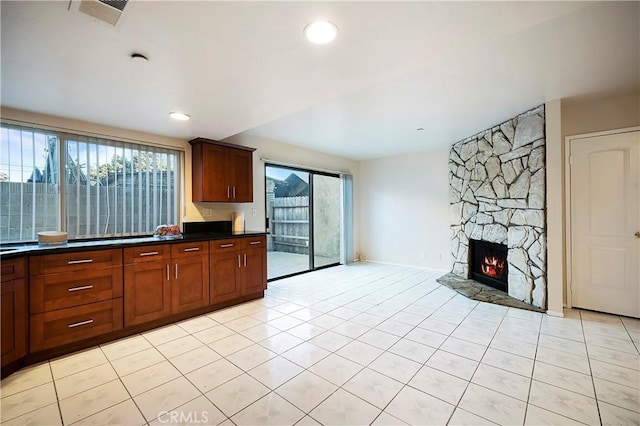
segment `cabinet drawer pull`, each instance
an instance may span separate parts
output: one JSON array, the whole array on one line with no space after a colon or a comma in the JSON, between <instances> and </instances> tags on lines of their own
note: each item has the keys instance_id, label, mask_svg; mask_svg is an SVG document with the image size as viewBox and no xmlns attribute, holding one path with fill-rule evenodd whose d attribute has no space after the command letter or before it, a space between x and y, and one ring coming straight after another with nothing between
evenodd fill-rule
<instances>
[{"instance_id":1,"label":"cabinet drawer pull","mask_svg":"<svg viewBox=\"0 0 640 426\"><path fill-rule=\"evenodd\" d=\"M254 245L261 244L261 241L252 241L251 240L250 245Z\"/></svg>"},{"instance_id":2,"label":"cabinet drawer pull","mask_svg":"<svg viewBox=\"0 0 640 426\"><path fill-rule=\"evenodd\" d=\"M166 268L166 276L168 282L170 279L169 270L169 266L167 263Z\"/></svg>"},{"instance_id":3,"label":"cabinet drawer pull","mask_svg":"<svg viewBox=\"0 0 640 426\"><path fill-rule=\"evenodd\" d=\"M233 192L232 190L233 195L233 199L237 198L236 197L236 188L237 187L233 186Z\"/></svg>"},{"instance_id":4,"label":"cabinet drawer pull","mask_svg":"<svg viewBox=\"0 0 640 426\"><path fill-rule=\"evenodd\" d=\"M231 198L230 195L230 188L231 187L227 186L227 198Z\"/></svg>"},{"instance_id":5,"label":"cabinet drawer pull","mask_svg":"<svg viewBox=\"0 0 640 426\"><path fill-rule=\"evenodd\" d=\"M225 248L232 247L236 244L232 243L228 243L230 244L221 244L219 247L221 248Z\"/></svg>"},{"instance_id":6,"label":"cabinet drawer pull","mask_svg":"<svg viewBox=\"0 0 640 426\"><path fill-rule=\"evenodd\" d=\"M69 266L70 265L77 264L92 263L93 261L93 259L84 259L82 260L72 260L67 262Z\"/></svg>"},{"instance_id":7,"label":"cabinet drawer pull","mask_svg":"<svg viewBox=\"0 0 640 426\"><path fill-rule=\"evenodd\" d=\"M186 248L182 251L187 252L198 251L201 249L198 247L194 247L192 248Z\"/></svg>"},{"instance_id":8,"label":"cabinet drawer pull","mask_svg":"<svg viewBox=\"0 0 640 426\"><path fill-rule=\"evenodd\" d=\"M90 320L87 320L71 324L68 325L68 328L72 328L89 324L93 323L95 321L92 319L88 319Z\"/></svg>"},{"instance_id":9,"label":"cabinet drawer pull","mask_svg":"<svg viewBox=\"0 0 640 426\"><path fill-rule=\"evenodd\" d=\"M72 292L77 291L89 289L93 288L93 285L84 285L86 286L73 287L68 289L68 292Z\"/></svg>"},{"instance_id":10,"label":"cabinet drawer pull","mask_svg":"<svg viewBox=\"0 0 640 426\"><path fill-rule=\"evenodd\" d=\"M238 266L240 269L241 265L241 257L239 253L238 255Z\"/></svg>"},{"instance_id":11,"label":"cabinet drawer pull","mask_svg":"<svg viewBox=\"0 0 640 426\"><path fill-rule=\"evenodd\" d=\"M247 256L248 255L244 254L244 265L246 268L247 264Z\"/></svg>"},{"instance_id":12,"label":"cabinet drawer pull","mask_svg":"<svg viewBox=\"0 0 640 426\"><path fill-rule=\"evenodd\" d=\"M178 277L178 265L176 262L175 267L175 278L177 281Z\"/></svg>"},{"instance_id":13,"label":"cabinet drawer pull","mask_svg":"<svg viewBox=\"0 0 640 426\"><path fill-rule=\"evenodd\" d=\"M150 256L160 254L156 251L152 251L154 252L144 252L139 254L139 256Z\"/></svg>"}]
</instances>

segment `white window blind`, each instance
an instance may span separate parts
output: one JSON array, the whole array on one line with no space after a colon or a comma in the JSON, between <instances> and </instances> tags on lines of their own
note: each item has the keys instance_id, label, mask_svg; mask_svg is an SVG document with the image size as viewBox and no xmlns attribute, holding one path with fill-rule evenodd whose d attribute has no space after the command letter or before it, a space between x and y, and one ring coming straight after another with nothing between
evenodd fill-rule
<instances>
[{"instance_id":1,"label":"white window blind","mask_svg":"<svg viewBox=\"0 0 640 426\"><path fill-rule=\"evenodd\" d=\"M0 242L35 241L37 231L59 229L67 231L70 239L142 235L151 234L157 225L178 223L179 198L180 152L174 150L86 136L2 124L0 156Z\"/></svg>"}]
</instances>

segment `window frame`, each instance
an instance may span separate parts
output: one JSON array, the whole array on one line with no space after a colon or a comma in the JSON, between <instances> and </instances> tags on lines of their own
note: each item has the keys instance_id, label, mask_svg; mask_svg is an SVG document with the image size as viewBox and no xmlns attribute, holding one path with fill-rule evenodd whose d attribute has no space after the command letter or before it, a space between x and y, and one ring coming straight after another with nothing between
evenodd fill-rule
<instances>
[{"instance_id":1,"label":"window frame","mask_svg":"<svg viewBox=\"0 0 640 426\"><path fill-rule=\"evenodd\" d=\"M56 137L57 157L57 171L56 176L58 188L57 199L57 230L68 231L69 223L67 204L67 187L72 184L66 182L68 166L67 161L67 151L69 142L83 143L115 148L122 151L129 149L147 153L151 152L175 156L174 180L172 191L174 192L173 199L175 220L175 224L181 226L182 216L185 206L184 196L185 182L185 147L151 142L147 140L140 140L83 131L73 130L6 119L0 119L0 128L11 128L35 133L42 132ZM91 233L70 237L68 241L83 241L132 238L152 235L153 231L144 230L133 232L118 232L107 234L103 233L99 234ZM29 244L37 242L37 230L32 230L32 236L23 239L0 241L1 245ZM90 168L87 164L86 171L88 176ZM21 179L22 184L27 182Z\"/></svg>"}]
</instances>

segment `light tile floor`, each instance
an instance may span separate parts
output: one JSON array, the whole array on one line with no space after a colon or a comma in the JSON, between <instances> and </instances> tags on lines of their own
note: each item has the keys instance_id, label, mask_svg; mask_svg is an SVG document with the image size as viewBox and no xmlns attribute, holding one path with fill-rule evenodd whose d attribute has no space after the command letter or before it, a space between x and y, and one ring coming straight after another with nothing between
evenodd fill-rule
<instances>
[{"instance_id":1,"label":"light tile floor","mask_svg":"<svg viewBox=\"0 0 640 426\"><path fill-rule=\"evenodd\" d=\"M271 283L265 298L26 368L2 381L1 419L3 425L52 425L56 424L117 425L215 424L232 425L388 425L501 424L505 425L640 424L640 320L569 309L564 318L472 301L434 282L439 273L418 269L365 263L332 268Z\"/></svg>"}]
</instances>

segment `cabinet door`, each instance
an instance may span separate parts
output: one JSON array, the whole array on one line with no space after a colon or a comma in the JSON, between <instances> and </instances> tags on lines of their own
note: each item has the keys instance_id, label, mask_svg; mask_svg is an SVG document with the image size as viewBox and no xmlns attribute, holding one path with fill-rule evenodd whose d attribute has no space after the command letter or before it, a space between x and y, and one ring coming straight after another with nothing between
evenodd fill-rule
<instances>
[{"instance_id":1,"label":"cabinet door","mask_svg":"<svg viewBox=\"0 0 640 426\"><path fill-rule=\"evenodd\" d=\"M26 305L25 282L24 278L21 278L12 280L1 282L0 306L1 312L1 365L4 366L22 357L26 354L26 341L27 337L26 320Z\"/></svg>"},{"instance_id":2,"label":"cabinet door","mask_svg":"<svg viewBox=\"0 0 640 426\"><path fill-rule=\"evenodd\" d=\"M255 248L253 249L247 249L243 255L243 294L245 295L257 293L266 290L266 250L263 248Z\"/></svg>"},{"instance_id":3,"label":"cabinet door","mask_svg":"<svg viewBox=\"0 0 640 426\"><path fill-rule=\"evenodd\" d=\"M193 256L183 258L173 259L173 281L171 285L172 289L172 313L180 313L208 305L209 301L209 291L208 256Z\"/></svg>"},{"instance_id":4,"label":"cabinet door","mask_svg":"<svg viewBox=\"0 0 640 426\"><path fill-rule=\"evenodd\" d=\"M203 145L202 180L202 192L199 199L196 198L196 194L193 194L193 201L220 202L225 202L229 201L231 194L231 189L227 177L229 172L227 169L227 148L204 143Z\"/></svg>"},{"instance_id":5,"label":"cabinet door","mask_svg":"<svg viewBox=\"0 0 640 426\"><path fill-rule=\"evenodd\" d=\"M125 326L143 323L171 315L171 286L169 264L164 261L133 264L125 265L125 287L124 298Z\"/></svg>"},{"instance_id":6,"label":"cabinet door","mask_svg":"<svg viewBox=\"0 0 640 426\"><path fill-rule=\"evenodd\" d=\"M228 163L229 167L228 176L231 179L229 183L232 189L231 193L233 202L253 202L253 173L252 152L243 150L229 149Z\"/></svg>"},{"instance_id":7,"label":"cabinet door","mask_svg":"<svg viewBox=\"0 0 640 426\"><path fill-rule=\"evenodd\" d=\"M237 251L224 252L212 253L210 260L210 304L214 304L239 297L242 293L241 284L239 277L241 263L241 254Z\"/></svg>"}]
</instances>

